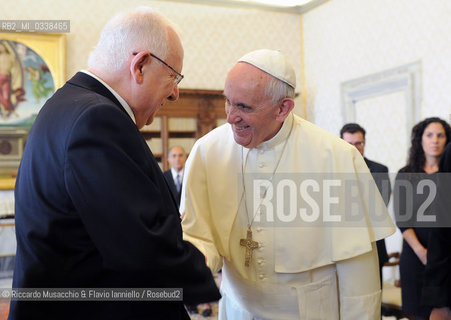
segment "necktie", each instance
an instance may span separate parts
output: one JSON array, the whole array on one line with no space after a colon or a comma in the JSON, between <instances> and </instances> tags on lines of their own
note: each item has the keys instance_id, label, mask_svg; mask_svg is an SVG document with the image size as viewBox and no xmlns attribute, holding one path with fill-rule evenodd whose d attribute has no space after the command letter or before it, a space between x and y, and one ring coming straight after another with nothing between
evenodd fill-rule
<instances>
[{"instance_id":1,"label":"necktie","mask_svg":"<svg viewBox=\"0 0 451 320\"><path fill-rule=\"evenodd\" d=\"M177 191L178 192L180 192L181 187L180 174L177 174L176 179L176 183L175 183Z\"/></svg>"}]
</instances>

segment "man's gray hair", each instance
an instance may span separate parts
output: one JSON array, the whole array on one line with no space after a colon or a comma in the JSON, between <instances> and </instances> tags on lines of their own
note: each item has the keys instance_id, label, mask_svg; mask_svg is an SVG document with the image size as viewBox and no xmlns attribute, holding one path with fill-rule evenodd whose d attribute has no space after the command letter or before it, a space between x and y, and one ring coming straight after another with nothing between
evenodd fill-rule
<instances>
[{"instance_id":1,"label":"man's gray hair","mask_svg":"<svg viewBox=\"0 0 451 320\"><path fill-rule=\"evenodd\" d=\"M170 21L157 11L149 7L142 6L135 9L117 14L107 23L101 33L100 38L96 46L90 55L88 62L88 68L95 68L103 70L114 71L118 71L134 52L138 52L143 50L147 50L164 60L168 54L168 26L177 29Z\"/></svg>"},{"instance_id":2,"label":"man's gray hair","mask_svg":"<svg viewBox=\"0 0 451 320\"><path fill-rule=\"evenodd\" d=\"M286 83L272 76L270 76L267 85L265 89L265 93L267 96L272 98L272 102L274 105L276 104L281 100L288 97L294 99L295 95L295 89Z\"/></svg>"}]
</instances>

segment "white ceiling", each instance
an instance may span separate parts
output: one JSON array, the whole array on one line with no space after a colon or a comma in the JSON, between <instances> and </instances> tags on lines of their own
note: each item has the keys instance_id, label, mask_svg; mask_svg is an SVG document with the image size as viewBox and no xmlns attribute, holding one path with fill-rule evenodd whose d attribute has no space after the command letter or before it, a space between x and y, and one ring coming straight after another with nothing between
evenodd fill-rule
<instances>
[{"instance_id":1,"label":"white ceiling","mask_svg":"<svg viewBox=\"0 0 451 320\"><path fill-rule=\"evenodd\" d=\"M300 1L303 2L308 2L300 5L295 5L288 7L283 5L279 5L284 1L272 1L276 4L266 4L269 0L261 0L262 3L258 3L258 0L174 0L176 1L183 2L196 3L200 4L217 6L232 7L252 8L256 8L265 10L280 11L285 12L296 13L300 14L306 12L323 3L329 0L316 0Z\"/></svg>"}]
</instances>

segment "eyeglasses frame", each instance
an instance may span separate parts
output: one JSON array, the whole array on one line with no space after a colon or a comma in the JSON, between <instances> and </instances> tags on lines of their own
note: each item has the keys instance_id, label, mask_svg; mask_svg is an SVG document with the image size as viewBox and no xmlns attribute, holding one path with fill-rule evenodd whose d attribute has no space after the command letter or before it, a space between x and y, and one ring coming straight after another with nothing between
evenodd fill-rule
<instances>
[{"instance_id":1,"label":"eyeglasses frame","mask_svg":"<svg viewBox=\"0 0 451 320\"><path fill-rule=\"evenodd\" d=\"M178 72L172 67L163 60L149 51L150 56L151 56L163 64L171 70L176 74L174 78L174 85L178 85L184 77L185 76ZM133 52L133 55L137 55L138 54L137 52Z\"/></svg>"}]
</instances>

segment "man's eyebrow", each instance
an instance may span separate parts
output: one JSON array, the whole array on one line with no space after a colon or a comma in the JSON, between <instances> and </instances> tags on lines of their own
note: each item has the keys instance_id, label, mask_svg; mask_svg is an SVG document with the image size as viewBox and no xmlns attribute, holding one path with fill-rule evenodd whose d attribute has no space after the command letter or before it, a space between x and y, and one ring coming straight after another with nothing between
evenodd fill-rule
<instances>
[{"instance_id":1,"label":"man's eyebrow","mask_svg":"<svg viewBox=\"0 0 451 320\"><path fill-rule=\"evenodd\" d=\"M235 105L239 107L245 108L249 108L252 109L253 107L244 103L236 103ZM224 99L230 103L230 101L224 93L222 95Z\"/></svg>"},{"instance_id":2,"label":"man's eyebrow","mask_svg":"<svg viewBox=\"0 0 451 320\"><path fill-rule=\"evenodd\" d=\"M238 103L237 106L247 108L252 108L252 106L242 103Z\"/></svg>"}]
</instances>

